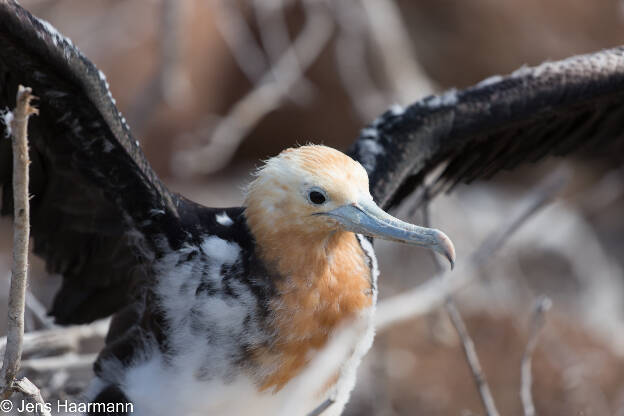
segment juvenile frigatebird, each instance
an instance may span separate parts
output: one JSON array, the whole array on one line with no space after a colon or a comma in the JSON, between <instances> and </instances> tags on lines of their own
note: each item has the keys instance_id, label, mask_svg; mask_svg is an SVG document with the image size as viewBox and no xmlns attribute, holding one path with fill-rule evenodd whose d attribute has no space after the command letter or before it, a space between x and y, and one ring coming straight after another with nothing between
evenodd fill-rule
<instances>
[{"instance_id":1,"label":"juvenile frigatebird","mask_svg":"<svg viewBox=\"0 0 624 416\"><path fill-rule=\"evenodd\" d=\"M64 277L50 312L60 324L83 323L114 314L106 344L94 367L96 376L88 398L95 403L133 402L135 415L201 414L275 414L286 398L294 381L340 323L354 316L372 314L376 298L376 260L368 237L379 237L430 247L454 262L452 243L440 232L403 223L384 212L410 194L440 163L447 163L433 191L552 154L564 154L584 144L606 144L622 137L624 85L624 55L619 48L522 69L506 77L494 77L468 89L426 98L406 108L395 106L363 130L347 155L324 146L307 146L286 150L266 163L250 187L243 207L223 209L203 207L167 190L150 167L111 97L104 75L52 26L34 17L11 0L0 0L0 107L13 108L18 84L30 86L39 98L40 115L30 120L32 229L35 253L44 258L49 271ZM373 340L371 327L362 332L356 353L340 367L322 391L312 391L303 408L313 409L327 397L334 401L325 414L340 414L355 382L355 368ZM2 187L2 214L12 212L10 143L0 140L0 183Z\"/></svg>"}]
</instances>

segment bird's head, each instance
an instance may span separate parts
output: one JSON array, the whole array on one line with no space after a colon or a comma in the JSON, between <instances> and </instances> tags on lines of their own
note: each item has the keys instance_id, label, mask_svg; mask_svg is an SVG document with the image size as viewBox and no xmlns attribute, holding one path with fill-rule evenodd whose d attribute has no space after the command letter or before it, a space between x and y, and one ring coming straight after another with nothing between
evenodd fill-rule
<instances>
[{"instance_id":1,"label":"bird's head","mask_svg":"<svg viewBox=\"0 0 624 416\"><path fill-rule=\"evenodd\" d=\"M245 202L247 219L254 234L271 235L277 236L284 233L294 233L309 239L322 238L340 230L352 232L383 239L429 248L443 255L454 265L455 253L451 240L439 230L416 226L399 220L385 212L375 204L369 190L368 174L359 163L340 151L322 145L308 145L285 150L277 156L270 159L259 170L256 178L249 186Z\"/></svg>"}]
</instances>

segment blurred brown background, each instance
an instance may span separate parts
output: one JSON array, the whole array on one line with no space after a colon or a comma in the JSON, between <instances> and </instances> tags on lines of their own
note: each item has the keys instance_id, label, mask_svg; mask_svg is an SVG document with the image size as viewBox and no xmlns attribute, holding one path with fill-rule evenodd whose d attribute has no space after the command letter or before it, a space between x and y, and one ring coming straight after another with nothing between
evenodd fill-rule
<instances>
[{"instance_id":1,"label":"blurred brown background","mask_svg":"<svg viewBox=\"0 0 624 416\"><path fill-rule=\"evenodd\" d=\"M466 87L492 75L508 73L521 66L616 46L624 40L624 2L620 0L336 0L332 1L266 0L21 0L22 5L36 15L49 21L68 37L107 75L111 90L152 165L170 187L203 204L218 206L238 205L242 200L241 190L257 162L297 143L324 143L344 150L357 136L358 130L394 103L406 105L426 95L452 87ZM432 224L447 231L457 244L459 262L523 202L523 197L543 175L564 163L572 173L572 180L557 202L540 213L516 234L469 289L457 296L501 414L522 414L519 396L520 360L526 341L529 316L535 296L544 292L554 301L533 362L534 390L537 413L547 415L624 415L624 284L622 272L624 265L624 172L614 158L595 158L582 154L564 161L553 159L500 176L494 181L460 187L454 194L440 198L432 206ZM346 412L350 415L459 415L484 414L457 337L442 310L380 333L360 372L358 385ZM377 244L381 267L380 299L398 293L431 277L435 269L428 255L412 248L383 243ZM46 370L34 375L48 396L78 395L90 376L87 364L79 368ZM46 276L41 262L33 258L32 294L44 305L49 304L59 278ZM6 298L10 260L10 223L2 219L0 247L0 297ZM47 326L30 305L30 330ZM79 347L81 355L97 351L97 342Z\"/></svg>"}]
</instances>

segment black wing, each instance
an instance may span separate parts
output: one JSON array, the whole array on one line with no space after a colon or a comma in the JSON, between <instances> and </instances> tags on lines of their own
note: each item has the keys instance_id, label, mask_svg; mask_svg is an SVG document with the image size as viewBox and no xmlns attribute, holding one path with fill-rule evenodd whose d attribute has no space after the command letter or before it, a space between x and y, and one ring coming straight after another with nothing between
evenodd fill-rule
<instances>
[{"instance_id":1,"label":"black wing","mask_svg":"<svg viewBox=\"0 0 624 416\"><path fill-rule=\"evenodd\" d=\"M396 205L422 183L425 177L443 163L448 163L432 188L431 195L449 188L460 182L468 182L481 177L489 177L502 169L511 169L521 162L537 160L549 154L562 155L580 147L601 145L621 138L624 125L624 46L591 54L572 57L561 61L545 63L533 68L524 67L505 77L497 76L489 78L470 88L461 91L453 90L437 96L430 96L404 109L397 107L385 113L362 132L349 151L350 155L361 162L369 172L372 196L386 209Z\"/></svg>"},{"instance_id":2,"label":"black wing","mask_svg":"<svg viewBox=\"0 0 624 416\"><path fill-rule=\"evenodd\" d=\"M35 18L12 0L0 0L0 109L14 107L17 85L30 86L39 100L40 115L32 117L29 126L31 164L31 222L34 239L34 252L44 258L49 272L63 275L62 286L55 299L51 313L59 323L83 323L113 313L131 300L133 286L148 274L149 261L160 254L151 242L157 238L167 238L172 244L181 239L176 206L182 201L169 193L151 169L138 145L115 106L103 74L48 23ZM2 214L9 215L12 211L11 171L12 167L10 140L0 139L0 187L2 191Z\"/></svg>"}]
</instances>

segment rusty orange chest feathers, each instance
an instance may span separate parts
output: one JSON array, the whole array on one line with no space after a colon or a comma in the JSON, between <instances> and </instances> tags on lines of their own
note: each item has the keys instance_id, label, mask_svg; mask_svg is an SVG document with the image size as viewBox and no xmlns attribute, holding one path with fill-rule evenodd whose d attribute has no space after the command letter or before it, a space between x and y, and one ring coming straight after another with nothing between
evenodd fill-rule
<instances>
[{"instance_id":1,"label":"rusty orange chest feathers","mask_svg":"<svg viewBox=\"0 0 624 416\"><path fill-rule=\"evenodd\" d=\"M266 163L250 186L245 200L245 217L256 242L259 255L269 270L279 277L276 282L277 293L271 304L275 338L270 346L257 349L253 355L268 369L262 379L261 388L278 391L302 370L313 352L324 346L333 330L373 304L376 289L371 270L371 260L362 247L362 237L354 233L401 241L430 247L441 252L451 260L454 255L449 239L441 232L406 224L388 215L375 205L370 195L367 173L361 165L339 151L322 146L306 146L295 149L288 149Z\"/></svg>"}]
</instances>

